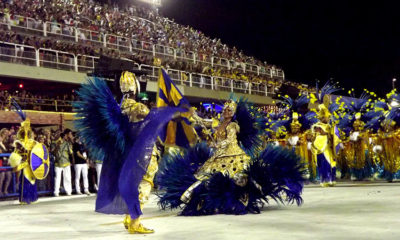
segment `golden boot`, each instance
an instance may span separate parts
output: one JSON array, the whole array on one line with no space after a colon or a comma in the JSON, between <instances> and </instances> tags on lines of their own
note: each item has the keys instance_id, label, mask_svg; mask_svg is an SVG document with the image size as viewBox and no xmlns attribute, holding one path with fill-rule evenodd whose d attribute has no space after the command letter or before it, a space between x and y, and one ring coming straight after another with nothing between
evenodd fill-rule
<instances>
[{"instance_id":1,"label":"golden boot","mask_svg":"<svg viewBox=\"0 0 400 240\"><path fill-rule=\"evenodd\" d=\"M147 234L154 233L154 231L153 229L149 229L143 226L140 222L140 218L136 218L138 219L132 219L128 227L128 232L131 234Z\"/></svg>"},{"instance_id":2,"label":"golden boot","mask_svg":"<svg viewBox=\"0 0 400 240\"><path fill-rule=\"evenodd\" d=\"M129 214L127 214L124 219L123 222L125 229L129 229L128 228L131 222L131 218Z\"/></svg>"}]
</instances>

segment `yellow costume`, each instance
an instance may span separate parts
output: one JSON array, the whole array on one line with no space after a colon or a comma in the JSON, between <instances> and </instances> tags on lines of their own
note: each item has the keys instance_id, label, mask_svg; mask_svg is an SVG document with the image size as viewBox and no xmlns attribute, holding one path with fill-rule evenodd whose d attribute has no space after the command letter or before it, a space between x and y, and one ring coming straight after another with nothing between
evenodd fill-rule
<instances>
[{"instance_id":1,"label":"yellow costume","mask_svg":"<svg viewBox=\"0 0 400 240\"><path fill-rule=\"evenodd\" d=\"M37 142L34 139L33 133L30 127L30 120L27 119L21 123L21 127L17 134L17 139L14 143L15 147L14 151L10 157L10 164L14 169L15 172L22 171L20 178L20 187L19 189L20 193L19 200L21 204L29 204L37 201L38 197L36 186L36 179L44 179L47 175L49 171L49 155L47 149L44 145Z\"/></svg>"},{"instance_id":2,"label":"yellow costume","mask_svg":"<svg viewBox=\"0 0 400 240\"><path fill-rule=\"evenodd\" d=\"M363 169L366 167L368 168L366 161L366 151L367 149L366 134L363 132L365 123L360 120L361 114L357 113L355 117L356 119L353 124L354 131L350 134L350 141L348 142L349 146L347 153L348 156L347 161L351 173L351 177L353 180L357 179L361 180L371 176L365 176Z\"/></svg>"},{"instance_id":3,"label":"yellow costume","mask_svg":"<svg viewBox=\"0 0 400 240\"><path fill-rule=\"evenodd\" d=\"M379 130L378 133L378 141L382 147L381 160L384 166L385 174L388 181L393 181L393 175L399 171L400 171L400 130L394 130L395 122L393 121L386 121L382 124L383 126L383 131Z\"/></svg>"},{"instance_id":4,"label":"yellow costume","mask_svg":"<svg viewBox=\"0 0 400 240\"><path fill-rule=\"evenodd\" d=\"M330 114L328 110L324 104L320 104L319 107L319 113L318 113L320 121L312 126L312 131L315 135L311 148L314 155L317 161L318 168L321 186L332 186L335 184L336 176L336 162L334 158L333 143L332 129L330 124L328 123L330 118Z\"/></svg>"}]
</instances>

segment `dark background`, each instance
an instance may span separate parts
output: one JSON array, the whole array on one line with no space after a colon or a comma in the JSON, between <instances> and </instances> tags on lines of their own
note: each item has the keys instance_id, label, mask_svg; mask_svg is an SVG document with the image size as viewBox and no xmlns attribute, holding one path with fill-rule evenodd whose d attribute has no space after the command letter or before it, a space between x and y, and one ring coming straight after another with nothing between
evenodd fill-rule
<instances>
[{"instance_id":1,"label":"dark background","mask_svg":"<svg viewBox=\"0 0 400 240\"><path fill-rule=\"evenodd\" d=\"M373 1L369 3L365 1L295 1L275 0L271 1L255 0L240 1L232 0L163 0L163 6L160 10L163 15L170 18L183 25L189 25L212 37L217 37L230 46L235 46L248 54L283 68L287 79L291 81L308 83L314 86L316 78L323 82L332 78L346 88L355 88L359 95L365 87L382 95L392 89L392 81L394 77L400 78L398 70L400 63L399 33L400 29L399 4L394 1Z\"/></svg>"}]
</instances>

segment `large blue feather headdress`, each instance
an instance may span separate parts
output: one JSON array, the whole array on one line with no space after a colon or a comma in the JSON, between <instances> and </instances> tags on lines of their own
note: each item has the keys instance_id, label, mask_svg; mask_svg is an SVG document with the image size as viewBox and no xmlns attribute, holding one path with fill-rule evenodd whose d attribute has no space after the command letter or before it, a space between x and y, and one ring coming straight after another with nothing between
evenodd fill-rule
<instances>
[{"instance_id":1,"label":"large blue feather headdress","mask_svg":"<svg viewBox=\"0 0 400 240\"><path fill-rule=\"evenodd\" d=\"M316 98L318 99L319 103L324 103L325 96L328 96L342 89L336 85L336 84L330 81L327 81L321 89L319 89L318 81L316 84Z\"/></svg>"},{"instance_id":2,"label":"large blue feather headdress","mask_svg":"<svg viewBox=\"0 0 400 240\"><path fill-rule=\"evenodd\" d=\"M291 113L287 110L289 109L285 109L277 112L272 112L268 113L266 118L267 118L265 129L265 133L268 138L272 138L272 132L273 132L279 136L280 135L285 135L287 132L287 130L290 126L290 118L287 116Z\"/></svg>"},{"instance_id":3,"label":"large blue feather headdress","mask_svg":"<svg viewBox=\"0 0 400 240\"><path fill-rule=\"evenodd\" d=\"M400 124L400 94L395 91L397 90L393 90L392 92L387 95L387 99L389 104L388 107L389 111L386 117L388 121L393 122L396 124Z\"/></svg>"},{"instance_id":4,"label":"large blue feather headdress","mask_svg":"<svg viewBox=\"0 0 400 240\"><path fill-rule=\"evenodd\" d=\"M351 97L349 98L343 98L343 99L347 112L351 114L361 113L365 113L371 106L371 93L365 90L364 91L361 95L360 97L356 98L354 94L353 90L350 91Z\"/></svg>"},{"instance_id":5,"label":"large blue feather headdress","mask_svg":"<svg viewBox=\"0 0 400 240\"><path fill-rule=\"evenodd\" d=\"M365 116L369 119L366 123L365 128L369 129L373 132L377 132L381 126L381 122L385 120L387 114L389 109L389 107L385 100L381 99L376 101L372 104L371 110L366 113Z\"/></svg>"},{"instance_id":6,"label":"large blue feather headdress","mask_svg":"<svg viewBox=\"0 0 400 240\"><path fill-rule=\"evenodd\" d=\"M287 113L288 117L289 117L288 122L282 122L277 125L276 125L272 128L276 128L279 125L289 125L292 120L293 113L298 113L299 115L299 119L298 119L302 126L302 129L305 130L310 129L312 125L318 121L316 113L314 111L310 111L308 110L308 106L311 100L310 96L304 95L299 95L296 99L292 99L292 98L288 96L284 96L282 97L282 101L287 109ZM289 126L284 126L287 127Z\"/></svg>"}]
</instances>

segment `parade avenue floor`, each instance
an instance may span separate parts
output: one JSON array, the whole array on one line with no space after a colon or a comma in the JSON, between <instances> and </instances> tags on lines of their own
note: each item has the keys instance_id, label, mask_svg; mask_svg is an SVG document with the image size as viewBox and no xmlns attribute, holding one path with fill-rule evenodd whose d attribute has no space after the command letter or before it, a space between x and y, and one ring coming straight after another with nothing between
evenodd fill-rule
<instances>
[{"instance_id":1,"label":"parade avenue floor","mask_svg":"<svg viewBox=\"0 0 400 240\"><path fill-rule=\"evenodd\" d=\"M68 196L40 198L38 203L33 205L18 205L17 201L0 202L0 224L1 239L125 239L227 239L231 240L238 239L242 240L263 239L322 239L326 240L333 239L337 240L350 239L400 239L400 183L372 182L357 182L353 183L339 183L335 188L321 188L317 185L309 185L305 187L303 196L304 202L301 207L279 205L274 203L264 208L261 214L250 214L241 216L219 215L196 217L185 217L177 216L178 211L162 211L158 208L155 197L144 207L143 225L157 230L153 235L129 235L122 225L123 216L113 215L105 215L94 212L95 196Z\"/></svg>"}]
</instances>

